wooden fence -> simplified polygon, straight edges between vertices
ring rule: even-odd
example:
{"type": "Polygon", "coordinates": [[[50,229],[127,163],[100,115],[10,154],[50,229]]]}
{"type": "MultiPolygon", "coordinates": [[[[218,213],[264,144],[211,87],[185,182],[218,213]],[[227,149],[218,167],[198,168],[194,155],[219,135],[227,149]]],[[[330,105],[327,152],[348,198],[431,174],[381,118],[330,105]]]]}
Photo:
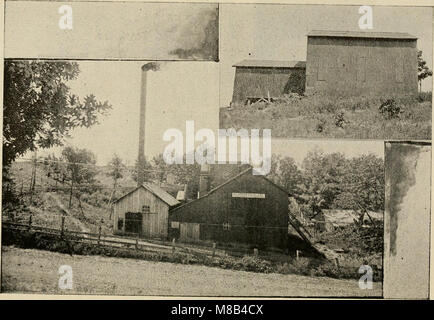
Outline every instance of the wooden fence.
{"type": "Polygon", "coordinates": [[[70,242],[77,243],[83,243],[92,245],[145,252],[176,253],[174,252],[207,255],[211,256],[220,255],[226,255],[226,252],[222,250],[217,250],[215,245],[211,248],[202,248],[186,246],[180,244],[173,240],[170,244],[161,244],[153,243],[139,237],[107,235],[102,234],[100,227],[98,233],[93,233],[77,231],[71,231],[64,228],[64,224],[63,222],[60,229],[51,228],[33,225],[30,219],[28,224],[9,222],[2,222],[2,228],[10,231],[17,232],[31,231],[54,236],[58,236],[60,238],[66,239],[70,242]]]}

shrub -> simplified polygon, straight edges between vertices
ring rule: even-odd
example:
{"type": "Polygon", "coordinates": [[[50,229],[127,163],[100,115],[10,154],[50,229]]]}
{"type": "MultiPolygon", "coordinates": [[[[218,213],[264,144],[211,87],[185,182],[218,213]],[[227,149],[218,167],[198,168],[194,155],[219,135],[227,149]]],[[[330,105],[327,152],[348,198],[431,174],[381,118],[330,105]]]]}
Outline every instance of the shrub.
{"type": "Polygon", "coordinates": [[[317,123],[315,129],[318,133],[321,133],[325,131],[326,127],[326,123],[327,123],[325,119],[324,118],[320,118],[317,123]]]}
{"type": "Polygon", "coordinates": [[[343,111],[340,111],[334,115],[334,121],[336,126],[342,128],[344,128],[345,123],[347,123],[347,121],[344,116],[345,115],[343,111]]]}
{"type": "Polygon", "coordinates": [[[432,101],[432,92],[420,92],[418,95],[418,100],[419,102],[423,102],[427,101],[430,102],[432,101]]]}
{"type": "Polygon", "coordinates": [[[396,99],[388,99],[384,101],[380,105],[379,109],[380,113],[387,119],[399,118],[401,113],[403,112],[401,109],[400,104],[399,106],[395,100],[396,99]]]}

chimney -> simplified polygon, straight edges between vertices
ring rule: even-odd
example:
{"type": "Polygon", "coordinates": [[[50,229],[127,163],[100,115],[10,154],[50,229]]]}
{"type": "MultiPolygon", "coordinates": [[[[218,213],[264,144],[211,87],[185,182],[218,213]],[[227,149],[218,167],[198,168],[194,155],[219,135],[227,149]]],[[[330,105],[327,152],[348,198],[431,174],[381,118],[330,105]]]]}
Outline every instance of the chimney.
{"type": "Polygon", "coordinates": [[[145,181],[145,174],[144,169],[142,165],[146,159],[145,156],[145,126],[146,104],[146,97],[147,77],[147,73],[149,70],[158,71],[159,69],[159,64],[155,62],[145,63],[141,68],[142,69],[141,84],[140,110],[139,129],[139,141],[138,162],[139,166],[138,167],[138,175],[137,182],[138,186],[142,185],[145,181]]]}
{"type": "Polygon", "coordinates": [[[202,164],[201,167],[200,175],[199,186],[198,198],[203,196],[209,192],[210,184],[210,168],[208,164],[202,164]]]}

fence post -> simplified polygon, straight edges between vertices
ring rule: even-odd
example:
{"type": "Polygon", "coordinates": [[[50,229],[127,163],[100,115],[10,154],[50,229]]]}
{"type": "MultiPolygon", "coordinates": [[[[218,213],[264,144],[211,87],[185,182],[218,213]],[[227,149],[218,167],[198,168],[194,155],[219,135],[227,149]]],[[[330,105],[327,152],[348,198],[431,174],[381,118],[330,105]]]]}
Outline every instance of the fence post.
{"type": "Polygon", "coordinates": [[[214,258],[216,249],[216,244],[214,241],[213,246],[212,255],[214,258]]]}
{"type": "Polygon", "coordinates": [[[29,217],[28,227],[29,231],[31,229],[32,221],[32,215],[31,213],[29,217]]]}
{"type": "Polygon", "coordinates": [[[176,242],[176,238],[173,238],[172,241],[172,253],[175,253],[175,249],[176,251],[175,246],[176,242]]]}
{"type": "Polygon", "coordinates": [[[138,243],[139,235],[137,235],[137,237],[135,241],[135,249],[138,250],[138,243]]]}
{"type": "Polygon", "coordinates": [[[102,227],[100,224],[98,231],[98,242],[97,242],[99,246],[100,242],[102,229],[102,227]]]}
{"type": "Polygon", "coordinates": [[[64,231],[65,217],[63,214],[61,217],[61,236],[65,235],[64,234],[64,231]]]}
{"type": "Polygon", "coordinates": [[[299,258],[299,250],[296,250],[296,260],[300,259],[299,258]]]}
{"type": "Polygon", "coordinates": [[[254,248],[253,251],[255,257],[258,257],[258,249],[256,248],[254,248]]]}

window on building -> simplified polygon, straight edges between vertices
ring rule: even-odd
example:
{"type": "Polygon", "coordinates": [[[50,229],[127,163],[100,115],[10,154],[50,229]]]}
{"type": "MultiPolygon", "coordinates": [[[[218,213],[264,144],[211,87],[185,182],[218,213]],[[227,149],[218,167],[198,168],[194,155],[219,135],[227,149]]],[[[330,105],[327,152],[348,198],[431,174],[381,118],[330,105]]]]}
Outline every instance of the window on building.
{"type": "Polygon", "coordinates": [[[224,224],[223,222],[223,230],[226,230],[227,231],[231,229],[231,226],[229,222],[225,222],[224,224]]]}

